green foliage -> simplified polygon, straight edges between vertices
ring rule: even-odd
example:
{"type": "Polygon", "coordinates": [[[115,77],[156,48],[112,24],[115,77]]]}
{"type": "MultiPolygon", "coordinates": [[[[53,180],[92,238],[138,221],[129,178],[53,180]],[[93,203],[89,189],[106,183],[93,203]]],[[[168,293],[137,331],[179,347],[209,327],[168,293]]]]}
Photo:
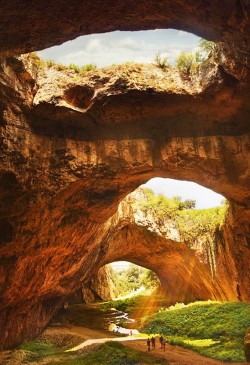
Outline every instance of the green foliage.
{"type": "Polygon", "coordinates": [[[80,71],[80,67],[73,63],[72,63],[70,64],[69,64],[68,68],[76,72],[77,73],[81,72],[80,71]]]}
{"type": "Polygon", "coordinates": [[[181,52],[181,53],[177,59],[176,63],[179,70],[179,71],[183,73],[183,74],[190,75],[192,70],[193,71],[196,68],[197,64],[196,60],[198,56],[190,52],[181,52]]]}
{"type": "Polygon", "coordinates": [[[61,71],[67,69],[67,67],[61,64],[56,63],[54,66],[58,71],[61,71]]]}
{"type": "Polygon", "coordinates": [[[33,60],[31,61],[39,67],[39,68],[43,68],[45,65],[44,61],[42,61],[39,57],[36,52],[32,52],[30,53],[29,54],[29,58],[33,60]]]}
{"type": "Polygon", "coordinates": [[[81,67],[80,68],[80,72],[82,72],[91,71],[96,69],[96,65],[92,64],[87,64],[81,67]]]}
{"type": "Polygon", "coordinates": [[[219,207],[200,210],[186,210],[180,211],[176,217],[176,223],[181,235],[181,240],[192,243],[193,241],[202,236],[206,236],[212,240],[215,234],[221,227],[224,221],[225,215],[227,208],[226,206],[222,207],[219,207]]]}
{"type": "Polygon", "coordinates": [[[216,44],[214,42],[206,40],[207,39],[200,39],[199,42],[199,46],[201,50],[202,51],[208,53],[213,52],[215,50],[215,46],[216,44]]]}
{"type": "Polygon", "coordinates": [[[152,357],[147,354],[128,348],[117,342],[108,342],[100,346],[93,348],[89,353],[81,355],[74,359],[65,360],[58,363],[61,365],[118,365],[136,365],[143,364],[161,365],[166,365],[169,363],[165,360],[157,357],[152,357]]]}
{"type": "Polygon", "coordinates": [[[189,199],[184,201],[185,202],[183,202],[181,197],[179,196],[175,196],[172,198],[176,204],[176,206],[177,206],[179,210],[188,209],[195,209],[196,203],[196,201],[194,200],[189,199]]]}
{"type": "Polygon", "coordinates": [[[184,202],[180,202],[179,205],[178,209],[180,210],[187,209],[195,209],[196,203],[196,201],[194,200],[185,200],[184,202]]]}
{"type": "Polygon", "coordinates": [[[44,63],[48,66],[47,67],[51,68],[53,67],[59,71],[65,70],[69,69],[74,71],[76,73],[80,74],[85,72],[94,70],[96,69],[96,65],[92,64],[87,64],[83,66],[77,66],[76,64],[72,63],[68,66],[62,65],[64,64],[57,63],[52,60],[48,60],[44,63]]]}
{"type": "Polygon", "coordinates": [[[159,280],[157,276],[153,271],[146,269],[145,268],[144,274],[141,280],[143,286],[147,289],[154,289],[158,288],[160,284],[159,280]]]}
{"type": "Polygon", "coordinates": [[[52,60],[47,60],[46,63],[47,67],[51,68],[51,67],[55,66],[56,63],[52,60]]]}
{"type": "Polygon", "coordinates": [[[83,353],[66,353],[50,344],[38,343],[34,342],[30,342],[22,345],[21,349],[28,355],[25,358],[25,363],[40,363],[40,360],[45,361],[47,365],[51,365],[56,363],[62,365],[100,365],[98,364],[107,365],[132,365],[147,364],[158,365],[163,364],[168,365],[166,360],[159,358],[153,358],[148,355],[126,347],[119,343],[115,342],[108,342],[100,346],[95,347],[83,353]],[[50,358],[53,357],[53,360],[50,358]]]}
{"type": "Polygon", "coordinates": [[[48,68],[52,68],[52,67],[58,70],[59,71],[65,70],[67,67],[59,63],[57,63],[52,60],[48,60],[44,63],[46,64],[48,68]]]}
{"type": "Polygon", "coordinates": [[[95,70],[96,69],[96,65],[92,64],[87,64],[83,66],[78,66],[75,64],[72,63],[67,67],[77,73],[83,73],[89,71],[95,70]]]}
{"type": "Polygon", "coordinates": [[[197,238],[207,236],[208,240],[213,240],[215,235],[221,227],[224,222],[225,215],[227,210],[227,206],[213,208],[200,210],[194,210],[196,202],[193,200],[187,199],[183,203],[180,196],[176,196],[171,199],[160,194],[156,196],[151,189],[144,189],[144,193],[145,199],[138,202],[137,204],[139,209],[140,209],[145,213],[151,213],[158,217],[159,220],[164,222],[165,219],[173,219],[180,233],[182,240],[188,243],[193,243],[197,238]]]}
{"type": "Polygon", "coordinates": [[[129,313],[135,309],[136,308],[140,307],[141,302],[143,302],[145,298],[149,298],[142,295],[137,295],[130,298],[118,300],[114,300],[107,302],[103,303],[101,306],[102,310],[106,311],[107,310],[111,308],[115,308],[115,309],[129,313]]]}
{"type": "Polygon", "coordinates": [[[112,278],[119,296],[130,294],[133,290],[137,290],[143,286],[147,290],[153,289],[159,286],[159,281],[156,275],[151,271],[145,268],[135,265],[131,263],[128,269],[126,269],[117,272],[113,271],[112,278]]]}
{"type": "Polygon", "coordinates": [[[157,66],[163,70],[164,72],[169,66],[169,65],[167,57],[161,57],[160,53],[158,51],[157,53],[154,60],[157,66]]]}
{"type": "Polygon", "coordinates": [[[48,356],[52,356],[58,354],[62,352],[62,350],[56,346],[50,343],[35,342],[31,341],[32,342],[27,342],[22,344],[19,348],[27,352],[27,358],[30,360],[38,360],[48,356]]]}
{"type": "Polygon", "coordinates": [[[154,213],[158,216],[159,219],[172,218],[176,216],[179,206],[179,202],[174,199],[172,199],[168,198],[161,194],[157,195],[155,195],[151,189],[144,189],[145,195],[145,200],[139,201],[138,203],[138,207],[144,212],[150,211],[154,213]]]}
{"type": "Polygon", "coordinates": [[[202,303],[195,303],[182,308],[162,311],[151,318],[145,323],[144,331],[148,333],[161,333],[166,336],[170,343],[177,344],[190,348],[206,356],[229,361],[245,361],[243,342],[244,335],[246,330],[250,325],[250,305],[245,303],[205,303],[203,306],[202,303]],[[199,343],[195,340],[206,340],[199,343]]]}

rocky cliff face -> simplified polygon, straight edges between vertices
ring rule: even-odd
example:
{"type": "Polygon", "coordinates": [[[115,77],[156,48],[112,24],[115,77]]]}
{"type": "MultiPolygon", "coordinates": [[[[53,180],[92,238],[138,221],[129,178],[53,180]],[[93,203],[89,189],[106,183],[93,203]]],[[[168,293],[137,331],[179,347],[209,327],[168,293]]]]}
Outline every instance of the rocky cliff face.
{"type": "Polygon", "coordinates": [[[90,282],[85,284],[82,289],[82,297],[85,302],[94,302],[100,300],[111,300],[117,297],[117,292],[113,278],[112,273],[108,265],[107,265],[100,268],[98,272],[94,274],[90,282]]]}
{"type": "Polygon", "coordinates": [[[105,301],[111,300],[117,297],[117,291],[115,285],[114,279],[112,273],[112,271],[109,265],[104,265],[106,266],[101,267],[97,272],[93,273],[91,280],[87,282],[82,283],[74,294],[69,296],[65,302],[63,306],[67,306],[71,304],[90,303],[102,300],[105,301]]]}
{"type": "MultiPolygon", "coordinates": [[[[244,1],[208,2],[167,1],[163,2],[148,1],[145,5],[119,1],[111,8],[110,1],[101,4],[91,1],[81,4],[74,1],[67,4],[57,1],[52,5],[44,1],[38,5],[30,2],[2,4],[1,41],[2,55],[41,48],[86,33],[116,29],[144,29],[167,26],[188,30],[218,41],[223,52],[200,79],[182,81],[175,71],[164,74],[153,66],[121,67],[94,72],[80,78],[51,68],[40,73],[36,63],[10,58],[2,60],[0,75],[0,200],[0,320],[2,346],[10,346],[39,333],[66,298],[78,288],[80,282],[89,281],[94,271],[112,258],[133,260],[156,271],[163,281],[176,270],[175,261],[183,264],[182,278],[187,275],[195,282],[192,269],[197,261],[184,248],[169,240],[165,251],[166,238],[162,238],[157,254],[151,256],[146,248],[136,243],[143,238],[150,245],[155,240],[148,231],[134,223],[119,230],[116,212],[118,204],[125,196],[150,178],[158,176],[195,181],[224,195],[232,204],[218,248],[216,294],[210,286],[210,277],[204,276],[206,294],[234,300],[249,300],[249,218],[250,214],[249,173],[249,67],[247,62],[249,54],[249,6],[244,1]],[[164,258],[172,255],[171,264],[164,272],[164,258]],[[121,245],[116,248],[114,238],[119,235],[121,245]],[[118,249],[113,257],[108,247],[118,249]],[[133,248],[127,248],[130,235],[133,248]],[[158,269],[159,256],[163,265],[158,269]]],[[[192,298],[200,295],[200,281],[192,289],[192,298]]],[[[173,292],[173,300],[179,296],[172,281],[168,286],[173,292]]],[[[206,272],[196,263],[201,275],[206,272]]]]}

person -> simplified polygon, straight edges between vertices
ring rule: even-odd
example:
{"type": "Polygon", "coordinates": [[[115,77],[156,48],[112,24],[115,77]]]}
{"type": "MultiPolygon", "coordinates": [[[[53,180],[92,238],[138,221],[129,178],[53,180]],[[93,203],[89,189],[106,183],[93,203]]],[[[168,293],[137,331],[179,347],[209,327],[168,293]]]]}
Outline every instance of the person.
{"type": "Polygon", "coordinates": [[[155,349],[155,339],[153,336],[151,339],[152,349],[155,349]]]}
{"type": "Polygon", "coordinates": [[[166,342],[164,338],[163,337],[162,343],[163,349],[165,352],[166,346],[166,342]]]}
{"type": "Polygon", "coordinates": [[[131,338],[133,333],[131,329],[130,331],[130,337],[131,335],[131,338]]]}
{"type": "Polygon", "coordinates": [[[148,351],[150,351],[150,339],[148,337],[147,342],[148,351]]]}
{"type": "Polygon", "coordinates": [[[162,344],[163,338],[162,334],[159,338],[160,344],[161,345],[160,348],[164,347],[163,346],[163,342],[162,344]]]}

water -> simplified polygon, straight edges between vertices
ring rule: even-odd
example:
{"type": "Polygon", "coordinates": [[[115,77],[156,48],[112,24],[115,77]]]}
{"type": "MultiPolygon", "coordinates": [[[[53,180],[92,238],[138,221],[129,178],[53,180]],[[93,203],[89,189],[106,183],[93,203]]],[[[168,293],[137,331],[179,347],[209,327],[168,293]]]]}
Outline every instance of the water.
{"type": "Polygon", "coordinates": [[[126,325],[126,324],[130,324],[135,322],[135,319],[129,318],[127,313],[120,311],[118,311],[114,309],[113,312],[112,320],[109,325],[108,330],[112,332],[117,332],[121,334],[125,334],[130,335],[135,334],[139,334],[139,331],[136,329],[127,328],[119,325],[120,321],[121,322],[126,325]]]}

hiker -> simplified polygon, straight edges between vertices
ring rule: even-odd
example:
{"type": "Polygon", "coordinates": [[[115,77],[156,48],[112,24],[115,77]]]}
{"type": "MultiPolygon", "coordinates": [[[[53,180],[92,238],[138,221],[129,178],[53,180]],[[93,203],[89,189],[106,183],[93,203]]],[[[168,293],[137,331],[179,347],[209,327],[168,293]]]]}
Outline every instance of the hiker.
{"type": "Polygon", "coordinates": [[[164,338],[162,342],[163,349],[165,352],[166,346],[166,342],[164,338]]]}
{"type": "Polygon", "coordinates": [[[130,331],[130,337],[131,335],[131,338],[133,333],[131,329],[130,331]]]}
{"type": "Polygon", "coordinates": [[[151,339],[152,349],[155,349],[155,339],[153,336],[151,339]]]}
{"type": "Polygon", "coordinates": [[[160,345],[161,345],[160,348],[164,347],[163,346],[163,342],[162,344],[163,340],[163,336],[162,335],[159,337],[160,345]]]}
{"type": "Polygon", "coordinates": [[[148,351],[150,351],[150,339],[148,337],[147,342],[148,351]]]}

